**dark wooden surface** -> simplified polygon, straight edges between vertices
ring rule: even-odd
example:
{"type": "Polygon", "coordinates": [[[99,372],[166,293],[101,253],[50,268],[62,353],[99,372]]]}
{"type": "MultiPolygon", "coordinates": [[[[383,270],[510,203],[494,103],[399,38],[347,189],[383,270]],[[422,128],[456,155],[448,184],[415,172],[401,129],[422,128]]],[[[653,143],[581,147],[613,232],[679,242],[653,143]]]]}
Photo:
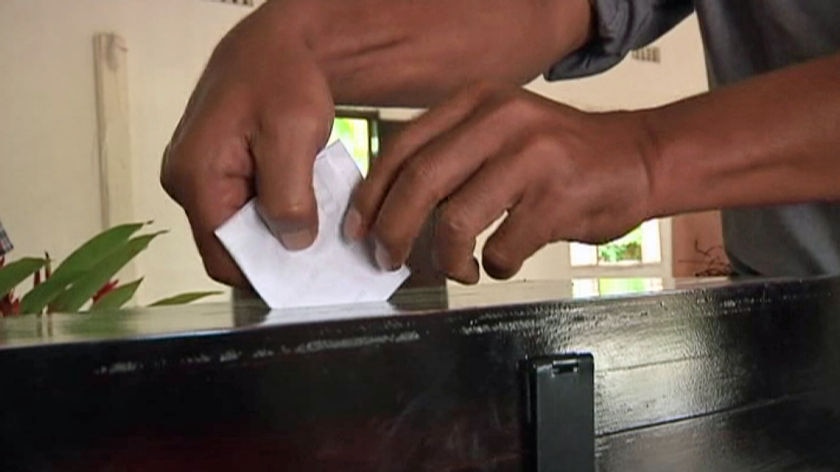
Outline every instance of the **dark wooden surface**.
{"type": "Polygon", "coordinates": [[[450,293],[413,291],[396,299],[397,309],[378,304],[329,309],[270,312],[256,305],[232,307],[217,305],[108,314],[9,319],[0,322],[0,470],[522,470],[528,445],[523,444],[517,362],[527,356],[576,351],[592,352],[595,360],[596,463],[600,471],[653,470],[840,470],[840,279],[760,281],[682,289],[665,293],[574,301],[567,284],[519,284],[450,293]],[[312,316],[345,317],[349,312],[367,318],[295,324],[292,320],[312,316]]]}

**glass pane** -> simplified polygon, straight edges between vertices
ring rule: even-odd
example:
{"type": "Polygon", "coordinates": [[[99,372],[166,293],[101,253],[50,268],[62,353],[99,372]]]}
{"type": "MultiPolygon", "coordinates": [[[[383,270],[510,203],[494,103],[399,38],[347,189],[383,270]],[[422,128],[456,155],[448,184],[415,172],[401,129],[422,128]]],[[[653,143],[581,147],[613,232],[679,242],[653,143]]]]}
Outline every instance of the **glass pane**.
{"type": "Polygon", "coordinates": [[[363,175],[367,174],[371,152],[370,145],[371,141],[368,120],[363,118],[359,118],[338,117],[334,121],[331,135],[328,142],[332,142],[338,139],[340,139],[353,157],[360,169],[363,175]]]}
{"type": "Polygon", "coordinates": [[[573,267],[586,266],[592,266],[597,265],[598,262],[597,247],[595,246],[579,243],[570,243],[569,247],[570,253],[570,262],[573,267]]]}
{"type": "Polygon", "coordinates": [[[576,298],[584,298],[598,296],[620,295],[661,291],[663,288],[663,280],[660,278],[585,278],[585,279],[572,279],[573,295],[576,298]]]}
{"type": "Polygon", "coordinates": [[[657,220],[651,220],[643,223],[641,227],[642,237],[642,263],[657,263],[661,262],[661,243],[659,221],[657,220]]]}
{"type": "Polygon", "coordinates": [[[598,259],[600,264],[610,264],[626,262],[642,262],[642,240],[643,234],[641,225],[620,238],[606,244],[598,246],[598,259]]]}
{"type": "Polygon", "coordinates": [[[588,279],[573,279],[572,284],[573,298],[583,298],[594,297],[599,295],[598,279],[590,278],[588,279]]]}
{"type": "Polygon", "coordinates": [[[598,280],[598,290],[601,295],[615,295],[639,293],[662,290],[662,279],[658,278],[602,278],[598,280]]]}

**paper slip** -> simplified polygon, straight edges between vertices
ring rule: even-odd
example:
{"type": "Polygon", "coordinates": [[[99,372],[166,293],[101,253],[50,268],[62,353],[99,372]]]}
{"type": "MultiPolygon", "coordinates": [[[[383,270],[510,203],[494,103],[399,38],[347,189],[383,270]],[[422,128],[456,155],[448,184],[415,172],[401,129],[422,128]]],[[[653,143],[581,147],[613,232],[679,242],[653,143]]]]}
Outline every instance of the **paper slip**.
{"type": "Polygon", "coordinates": [[[411,273],[405,266],[393,272],[382,271],[374,264],[369,247],[365,242],[347,242],[341,234],[342,220],[348,205],[352,190],[361,179],[361,174],[354,160],[340,142],[334,142],[317,156],[314,166],[314,189],[319,213],[319,234],[312,246],[302,251],[287,251],[270,232],[257,213],[253,199],[215,231],[216,234],[262,299],[272,308],[316,306],[387,300],[411,273]]]}

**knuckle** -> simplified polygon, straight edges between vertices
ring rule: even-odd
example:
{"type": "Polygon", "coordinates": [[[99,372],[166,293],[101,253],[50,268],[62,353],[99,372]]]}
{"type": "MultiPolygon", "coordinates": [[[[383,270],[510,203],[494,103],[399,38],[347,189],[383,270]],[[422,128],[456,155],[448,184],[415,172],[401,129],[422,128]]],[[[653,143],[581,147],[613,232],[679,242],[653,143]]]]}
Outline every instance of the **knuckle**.
{"type": "Polygon", "coordinates": [[[480,80],[475,83],[469,88],[469,92],[477,99],[483,99],[487,97],[495,95],[500,92],[501,88],[499,84],[493,81],[484,79],[485,80],[480,80]]]}
{"type": "Polygon", "coordinates": [[[314,135],[319,135],[323,134],[328,136],[332,123],[331,117],[325,117],[311,111],[295,114],[295,120],[296,128],[302,132],[314,135]]]}
{"type": "Polygon", "coordinates": [[[544,198],[559,199],[582,188],[589,183],[575,159],[563,142],[551,134],[543,131],[532,134],[523,141],[518,157],[529,164],[526,169],[529,179],[537,185],[544,198]]]}
{"type": "Polygon", "coordinates": [[[163,154],[159,176],[159,182],[164,191],[175,201],[182,203],[182,195],[183,189],[189,180],[190,174],[184,167],[184,154],[183,145],[170,143],[165,149],[163,154]]]}
{"type": "Polygon", "coordinates": [[[204,267],[205,271],[210,278],[215,281],[230,286],[236,285],[239,281],[238,274],[227,268],[208,262],[210,261],[204,260],[204,267]]]}
{"type": "Polygon", "coordinates": [[[523,150],[528,154],[538,156],[557,156],[562,154],[562,149],[558,144],[557,138],[550,133],[545,131],[540,130],[529,134],[525,139],[523,145],[523,150]]]}
{"type": "Polygon", "coordinates": [[[417,159],[405,166],[401,176],[401,184],[406,192],[428,192],[434,190],[434,183],[436,182],[437,166],[429,159],[417,159]]]}
{"type": "Polygon", "coordinates": [[[309,224],[312,220],[315,212],[315,208],[311,201],[303,200],[294,200],[285,202],[270,202],[261,206],[261,212],[265,218],[275,222],[282,222],[287,224],[303,226],[309,224]]]}
{"type": "Polygon", "coordinates": [[[405,129],[400,131],[387,143],[383,153],[373,161],[372,168],[379,166],[385,166],[392,162],[397,162],[405,156],[411,154],[418,144],[423,142],[423,130],[418,127],[408,125],[405,129]]]}
{"type": "Polygon", "coordinates": [[[533,111],[533,107],[530,101],[522,99],[519,95],[512,95],[506,94],[499,97],[495,103],[493,110],[496,115],[503,115],[509,119],[512,116],[521,118],[528,115],[533,111]]]}
{"type": "Polygon", "coordinates": [[[270,136],[283,136],[293,133],[308,136],[322,137],[325,143],[329,137],[333,122],[333,115],[329,113],[322,113],[315,107],[304,105],[292,104],[285,106],[266,106],[258,121],[259,134],[270,136]],[[277,113],[278,109],[282,109],[282,113],[277,113]]]}
{"type": "Polygon", "coordinates": [[[166,170],[165,163],[160,172],[159,179],[159,183],[161,187],[168,196],[177,202],[179,200],[176,194],[175,189],[176,187],[172,181],[172,175],[166,170]]]}
{"type": "Polygon", "coordinates": [[[471,223],[471,219],[468,212],[458,206],[447,204],[440,211],[436,228],[437,238],[442,243],[456,239],[473,236],[471,232],[473,228],[471,223]]]}

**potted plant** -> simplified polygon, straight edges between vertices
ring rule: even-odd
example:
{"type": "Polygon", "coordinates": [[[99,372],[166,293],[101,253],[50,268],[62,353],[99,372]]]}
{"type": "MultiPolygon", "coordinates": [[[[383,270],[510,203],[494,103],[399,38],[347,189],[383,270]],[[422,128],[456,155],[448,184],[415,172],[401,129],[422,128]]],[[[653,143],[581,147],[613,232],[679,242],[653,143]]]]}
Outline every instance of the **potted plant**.
{"type": "MultiPolygon", "coordinates": [[[[4,316],[66,312],[113,310],[119,309],[131,300],[142,282],[142,278],[121,285],[114,277],[123,267],[148,247],[151,242],[166,231],[137,234],[140,230],[152,222],[123,224],[103,231],[81,245],[52,270],[54,262],[46,253],[44,257],[26,257],[5,264],[5,258],[0,258],[0,313],[4,316]],[[33,282],[31,289],[19,295],[15,294],[16,287],[31,277],[33,282]]],[[[203,291],[178,294],[155,302],[148,306],[158,306],[188,303],[221,292],[215,291],[203,291]]]]}

